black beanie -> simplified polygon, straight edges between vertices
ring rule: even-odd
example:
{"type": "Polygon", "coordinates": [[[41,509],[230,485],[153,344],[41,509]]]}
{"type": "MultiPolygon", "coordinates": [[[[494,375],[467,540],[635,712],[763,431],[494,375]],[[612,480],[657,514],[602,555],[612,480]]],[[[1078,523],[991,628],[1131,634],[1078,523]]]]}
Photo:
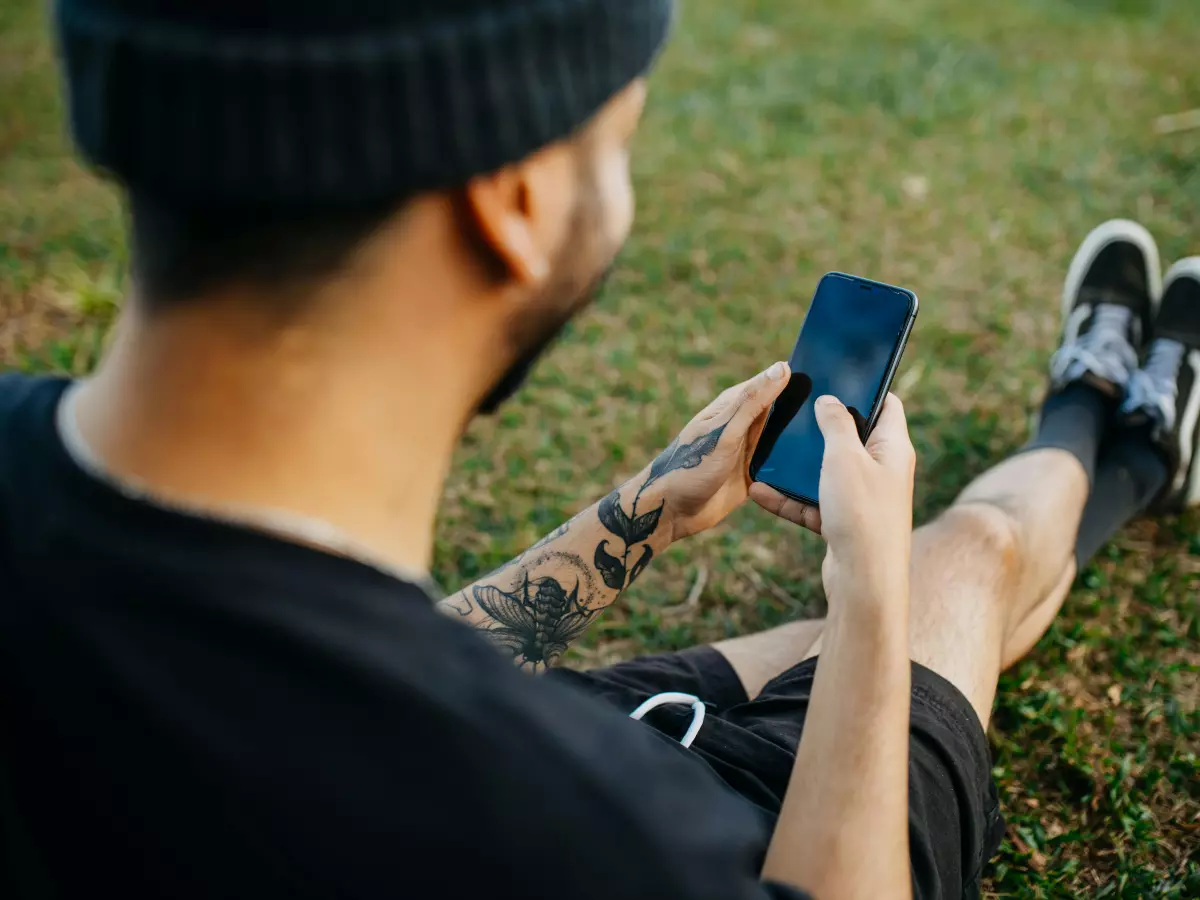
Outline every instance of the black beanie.
{"type": "Polygon", "coordinates": [[[247,205],[344,206],[400,199],[421,190],[453,185],[518,159],[574,131],[622,88],[649,68],[668,31],[673,0],[57,0],[56,20],[65,66],[73,134],[86,159],[132,188],[185,203],[247,205]]]}

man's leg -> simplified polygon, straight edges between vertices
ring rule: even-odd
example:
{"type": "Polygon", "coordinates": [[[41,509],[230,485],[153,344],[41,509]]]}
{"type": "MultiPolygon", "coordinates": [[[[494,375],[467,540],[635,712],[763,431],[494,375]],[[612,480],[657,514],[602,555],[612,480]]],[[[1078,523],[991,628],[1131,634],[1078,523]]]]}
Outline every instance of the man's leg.
{"type": "MultiPolygon", "coordinates": [[[[1024,656],[1050,627],[1080,566],[1133,517],[1151,507],[1177,511],[1200,500],[1200,474],[1195,451],[1200,433],[1200,280],[1200,257],[1177,263],[1168,273],[1147,334],[1154,334],[1143,367],[1129,374],[1123,404],[1096,463],[1088,431],[1104,395],[1094,387],[1097,366],[1105,375],[1114,370],[1103,357],[1121,343],[1117,335],[1104,336],[1076,358],[1086,358],[1087,366],[1067,376],[1078,380],[1050,397],[1034,447],[1045,447],[1015,457],[980,477],[936,523],[918,531],[914,539],[910,641],[914,658],[945,677],[965,693],[986,726],[998,673],[1024,656]],[[962,604],[978,604],[977,612],[963,612],[962,604]],[[1093,480],[1089,499],[1086,478],[1093,480]]],[[[1127,296],[1135,313],[1140,313],[1135,287],[1127,282],[1101,294],[1107,300],[1127,296]]],[[[1133,247],[1110,247],[1133,255],[1133,247]]],[[[1059,354],[1069,365],[1072,354],[1059,354]]]]}
{"type": "Polygon", "coordinates": [[[1042,449],[1015,456],[976,479],[944,514],[915,533],[911,577],[910,652],[912,659],[946,678],[966,696],[986,728],[1000,672],[1027,651],[1049,625],[1069,591],[1075,572],[1073,553],[1079,520],[1088,495],[1087,476],[1078,461],[1064,450],[1042,449]]]}
{"type": "MultiPolygon", "coordinates": [[[[1073,556],[1077,525],[1088,495],[1087,477],[1078,461],[1064,450],[1044,449],[1017,455],[979,477],[937,520],[915,531],[911,572],[910,652],[912,659],[945,677],[966,695],[983,722],[987,721],[999,672],[1029,649],[1053,619],[1069,589],[1075,572],[1073,556]]],[[[805,620],[713,645],[730,661],[751,698],[757,695],[768,681],[802,660],[820,654],[822,620],[805,620]]]]}
{"type": "Polygon", "coordinates": [[[769,681],[814,654],[811,652],[825,626],[823,618],[790,622],[766,631],[732,638],[713,645],[728,661],[737,674],[749,698],[754,699],[769,681]]]}

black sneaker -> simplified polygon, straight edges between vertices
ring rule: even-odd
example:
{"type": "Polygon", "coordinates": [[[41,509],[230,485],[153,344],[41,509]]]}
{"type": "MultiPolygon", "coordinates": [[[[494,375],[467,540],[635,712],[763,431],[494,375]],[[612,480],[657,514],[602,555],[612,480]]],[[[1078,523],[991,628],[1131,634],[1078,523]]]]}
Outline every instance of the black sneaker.
{"type": "Polygon", "coordinates": [[[1072,260],[1063,289],[1062,304],[1063,327],[1061,345],[1050,362],[1051,392],[1056,392],[1081,379],[1117,399],[1124,395],[1133,372],[1138,368],[1139,353],[1156,320],[1161,290],[1159,255],[1154,240],[1144,227],[1130,220],[1113,219],[1095,228],[1086,238],[1072,260]]]}
{"type": "Polygon", "coordinates": [[[1173,478],[1153,507],[1159,511],[1178,511],[1200,502],[1200,467],[1197,463],[1197,443],[1200,438],[1200,257],[1189,257],[1174,264],[1165,276],[1161,307],[1154,325],[1153,337],[1144,364],[1131,378],[1121,415],[1129,425],[1152,424],[1152,437],[1168,458],[1173,478]]]}

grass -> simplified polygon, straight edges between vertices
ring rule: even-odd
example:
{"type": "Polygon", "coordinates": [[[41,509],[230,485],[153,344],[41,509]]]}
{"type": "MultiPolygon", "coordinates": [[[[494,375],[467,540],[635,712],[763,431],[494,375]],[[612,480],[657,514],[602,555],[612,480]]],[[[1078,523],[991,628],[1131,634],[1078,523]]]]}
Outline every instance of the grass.
{"type": "MultiPolygon", "coordinates": [[[[1200,23],[1191,0],[1016,0],[1002,5],[946,0],[851,0],[835,5],[776,0],[692,0],[652,84],[653,95],[635,154],[640,220],[607,296],[551,355],[517,403],[470,430],[459,452],[437,531],[436,575],[448,586],[482,574],[638,469],[717,391],[787,353],[816,279],[835,267],[913,287],[922,297],[922,317],[899,377],[920,455],[918,515],[928,518],[976,473],[1022,442],[1055,338],[1059,284],[1075,246],[1091,226],[1114,214],[1137,217],[1156,235],[1167,260],[1200,250],[1200,130],[1155,134],[1156,117],[1200,107],[1200,23]]],[[[990,738],[1009,831],[986,886],[994,897],[1200,897],[1200,516],[1133,525],[1082,573],[1061,617],[1029,658],[1004,677],[990,738]]],[[[84,371],[94,359],[123,289],[126,258],[114,194],[71,162],[41,6],[32,0],[8,0],[0,6],[0,363],[29,369],[84,371]]],[[[575,654],[582,665],[717,638],[820,612],[819,544],[749,508],[718,529],[668,551],[575,654]],[[694,611],[664,611],[682,600],[702,570],[707,581],[694,611]]]]}

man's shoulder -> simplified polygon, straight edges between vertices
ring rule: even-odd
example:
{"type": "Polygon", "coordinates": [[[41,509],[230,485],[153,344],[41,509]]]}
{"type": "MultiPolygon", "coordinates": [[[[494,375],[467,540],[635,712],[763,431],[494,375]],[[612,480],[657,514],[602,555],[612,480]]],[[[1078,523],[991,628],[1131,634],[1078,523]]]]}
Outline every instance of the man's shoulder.
{"type": "Polygon", "coordinates": [[[69,383],[67,379],[50,377],[38,377],[15,373],[1,373],[0,378],[0,472],[15,464],[14,456],[20,448],[36,441],[40,423],[50,421],[58,398],[69,383]]]}
{"type": "Polygon", "coordinates": [[[3,426],[8,425],[11,417],[21,414],[35,404],[39,407],[57,398],[70,382],[65,378],[45,376],[32,376],[20,373],[0,373],[0,443],[6,435],[6,430],[3,426]]]}

